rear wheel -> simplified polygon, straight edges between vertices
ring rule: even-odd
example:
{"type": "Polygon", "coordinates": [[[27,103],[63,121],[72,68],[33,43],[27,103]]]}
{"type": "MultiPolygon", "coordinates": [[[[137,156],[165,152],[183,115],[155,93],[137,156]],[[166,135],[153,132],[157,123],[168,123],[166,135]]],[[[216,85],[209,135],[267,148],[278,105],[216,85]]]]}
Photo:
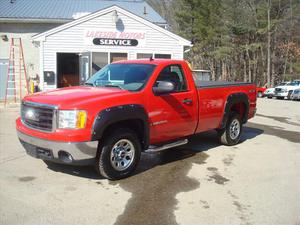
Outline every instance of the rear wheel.
{"type": "Polygon", "coordinates": [[[140,142],[136,134],[132,130],[125,128],[119,128],[112,132],[104,139],[103,143],[99,145],[98,150],[98,155],[96,165],[96,169],[99,174],[111,180],[116,180],[124,178],[130,175],[135,169],[139,161],[141,153],[141,147],[140,142]]]}
{"type": "Polygon", "coordinates": [[[238,113],[232,112],[234,113],[231,113],[227,121],[226,126],[224,129],[218,131],[220,142],[225,145],[231,146],[236,144],[239,142],[242,130],[242,125],[240,116],[238,113]]]}

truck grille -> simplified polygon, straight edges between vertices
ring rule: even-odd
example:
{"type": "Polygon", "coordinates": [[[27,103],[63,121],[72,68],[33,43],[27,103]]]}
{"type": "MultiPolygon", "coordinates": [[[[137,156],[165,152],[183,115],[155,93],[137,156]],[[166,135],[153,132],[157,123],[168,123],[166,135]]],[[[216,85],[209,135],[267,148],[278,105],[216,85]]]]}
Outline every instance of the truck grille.
{"type": "Polygon", "coordinates": [[[21,117],[24,124],[34,129],[45,131],[53,131],[54,127],[53,124],[54,126],[55,107],[51,106],[33,103],[25,102],[23,102],[21,108],[21,117]]]}

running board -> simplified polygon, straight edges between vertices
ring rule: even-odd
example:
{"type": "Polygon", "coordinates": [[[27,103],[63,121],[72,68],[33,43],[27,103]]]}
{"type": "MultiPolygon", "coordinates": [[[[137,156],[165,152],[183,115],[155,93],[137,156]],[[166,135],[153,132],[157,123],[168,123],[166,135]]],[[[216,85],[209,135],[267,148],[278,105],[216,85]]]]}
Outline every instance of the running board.
{"type": "Polygon", "coordinates": [[[179,146],[184,145],[188,143],[188,139],[185,139],[181,140],[174,142],[161,146],[148,146],[150,147],[146,150],[144,151],[147,153],[154,153],[162,151],[168,149],[179,146]]]}

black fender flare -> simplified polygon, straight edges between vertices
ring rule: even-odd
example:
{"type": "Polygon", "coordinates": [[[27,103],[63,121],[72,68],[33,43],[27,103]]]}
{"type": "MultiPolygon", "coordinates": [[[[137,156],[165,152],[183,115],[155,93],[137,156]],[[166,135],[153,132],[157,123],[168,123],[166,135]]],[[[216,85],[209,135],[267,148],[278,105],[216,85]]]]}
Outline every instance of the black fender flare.
{"type": "Polygon", "coordinates": [[[126,105],[121,105],[107,108],[99,112],[97,116],[95,117],[92,129],[92,141],[100,140],[103,137],[105,129],[111,125],[116,124],[119,122],[123,122],[127,120],[138,120],[142,121],[143,127],[143,134],[137,134],[141,136],[143,149],[147,149],[149,145],[149,122],[148,115],[146,111],[142,105],[136,104],[128,104],[126,105]]]}
{"type": "Polygon", "coordinates": [[[229,115],[231,111],[232,106],[238,103],[243,103],[245,104],[245,108],[244,115],[242,115],[242,122],[244,125],[247,121],[248,120],[249,106],[250,105],[248,95],[242,92],[237,92],[239,93],[234,93],[229,95],[227,98],[226,104],[224,109],[224,113],[221,125],[221,129],[225,128],[229,115]]]}

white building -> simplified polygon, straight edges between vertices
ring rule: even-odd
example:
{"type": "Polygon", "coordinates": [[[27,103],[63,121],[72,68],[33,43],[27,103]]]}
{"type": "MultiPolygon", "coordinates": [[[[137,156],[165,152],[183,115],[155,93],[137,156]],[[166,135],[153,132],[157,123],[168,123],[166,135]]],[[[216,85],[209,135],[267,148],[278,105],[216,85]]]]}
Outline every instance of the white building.
{"type": "MultiPolygon", "coordinates": [[[[46,27],[53,27],[38,34],[33,32],[29,34],[24,33],[23,36],[30,36],[30,40],[31,50],[25,47],[25,56],[32,54],[27,60],[27,68],[33,63],[34,69],[30,75],[38,74],[40,79],[40,89],[47,90],[59,87],[78,85],[82,83],[91,75],[107,64],[121,59],[156,58],[162,58],[183,59],[184,49],[191,46],[190,42],[167,30],[165,21],[148,5],[143,1],[127,2],[126,9],[121,5],[113,5],[95,12],[89,13],[77,13],[79,18],[70,20],[56,25],[51,24],[46,27]],[[140,5],[139,7],[143,12],[134,12],[136,5],[142,2],[147,6],[140,5]]],[[[6,51],[8,57],[8,46],[2,47],[0,42],[1,53],[0,54],[0,60],[5,56],[3,52],[6,51]]],[[[0,35],[4,35],[6,31],[0,27],[0,31],[0,35]]],[[[12,23],[6,22],[4,26],[8,27],[12,23]]],[[[102,1],[112,3],[115,1],[102,1]]],[[[16,24],[14,24],[21,27],[20,23],[16,24]]],[[[1,14],[0,16],[0,26],[1,26],[1,14]]],[[[63,0],[71,2],[73,0],[63,0]]],[[[33,23],[33,27],[38,25],[33,23]]],[[[18,0],[13,4],[19,3],[18,0]]],[[[9,33],[8,36],[14,36],[9,33]]]]}

